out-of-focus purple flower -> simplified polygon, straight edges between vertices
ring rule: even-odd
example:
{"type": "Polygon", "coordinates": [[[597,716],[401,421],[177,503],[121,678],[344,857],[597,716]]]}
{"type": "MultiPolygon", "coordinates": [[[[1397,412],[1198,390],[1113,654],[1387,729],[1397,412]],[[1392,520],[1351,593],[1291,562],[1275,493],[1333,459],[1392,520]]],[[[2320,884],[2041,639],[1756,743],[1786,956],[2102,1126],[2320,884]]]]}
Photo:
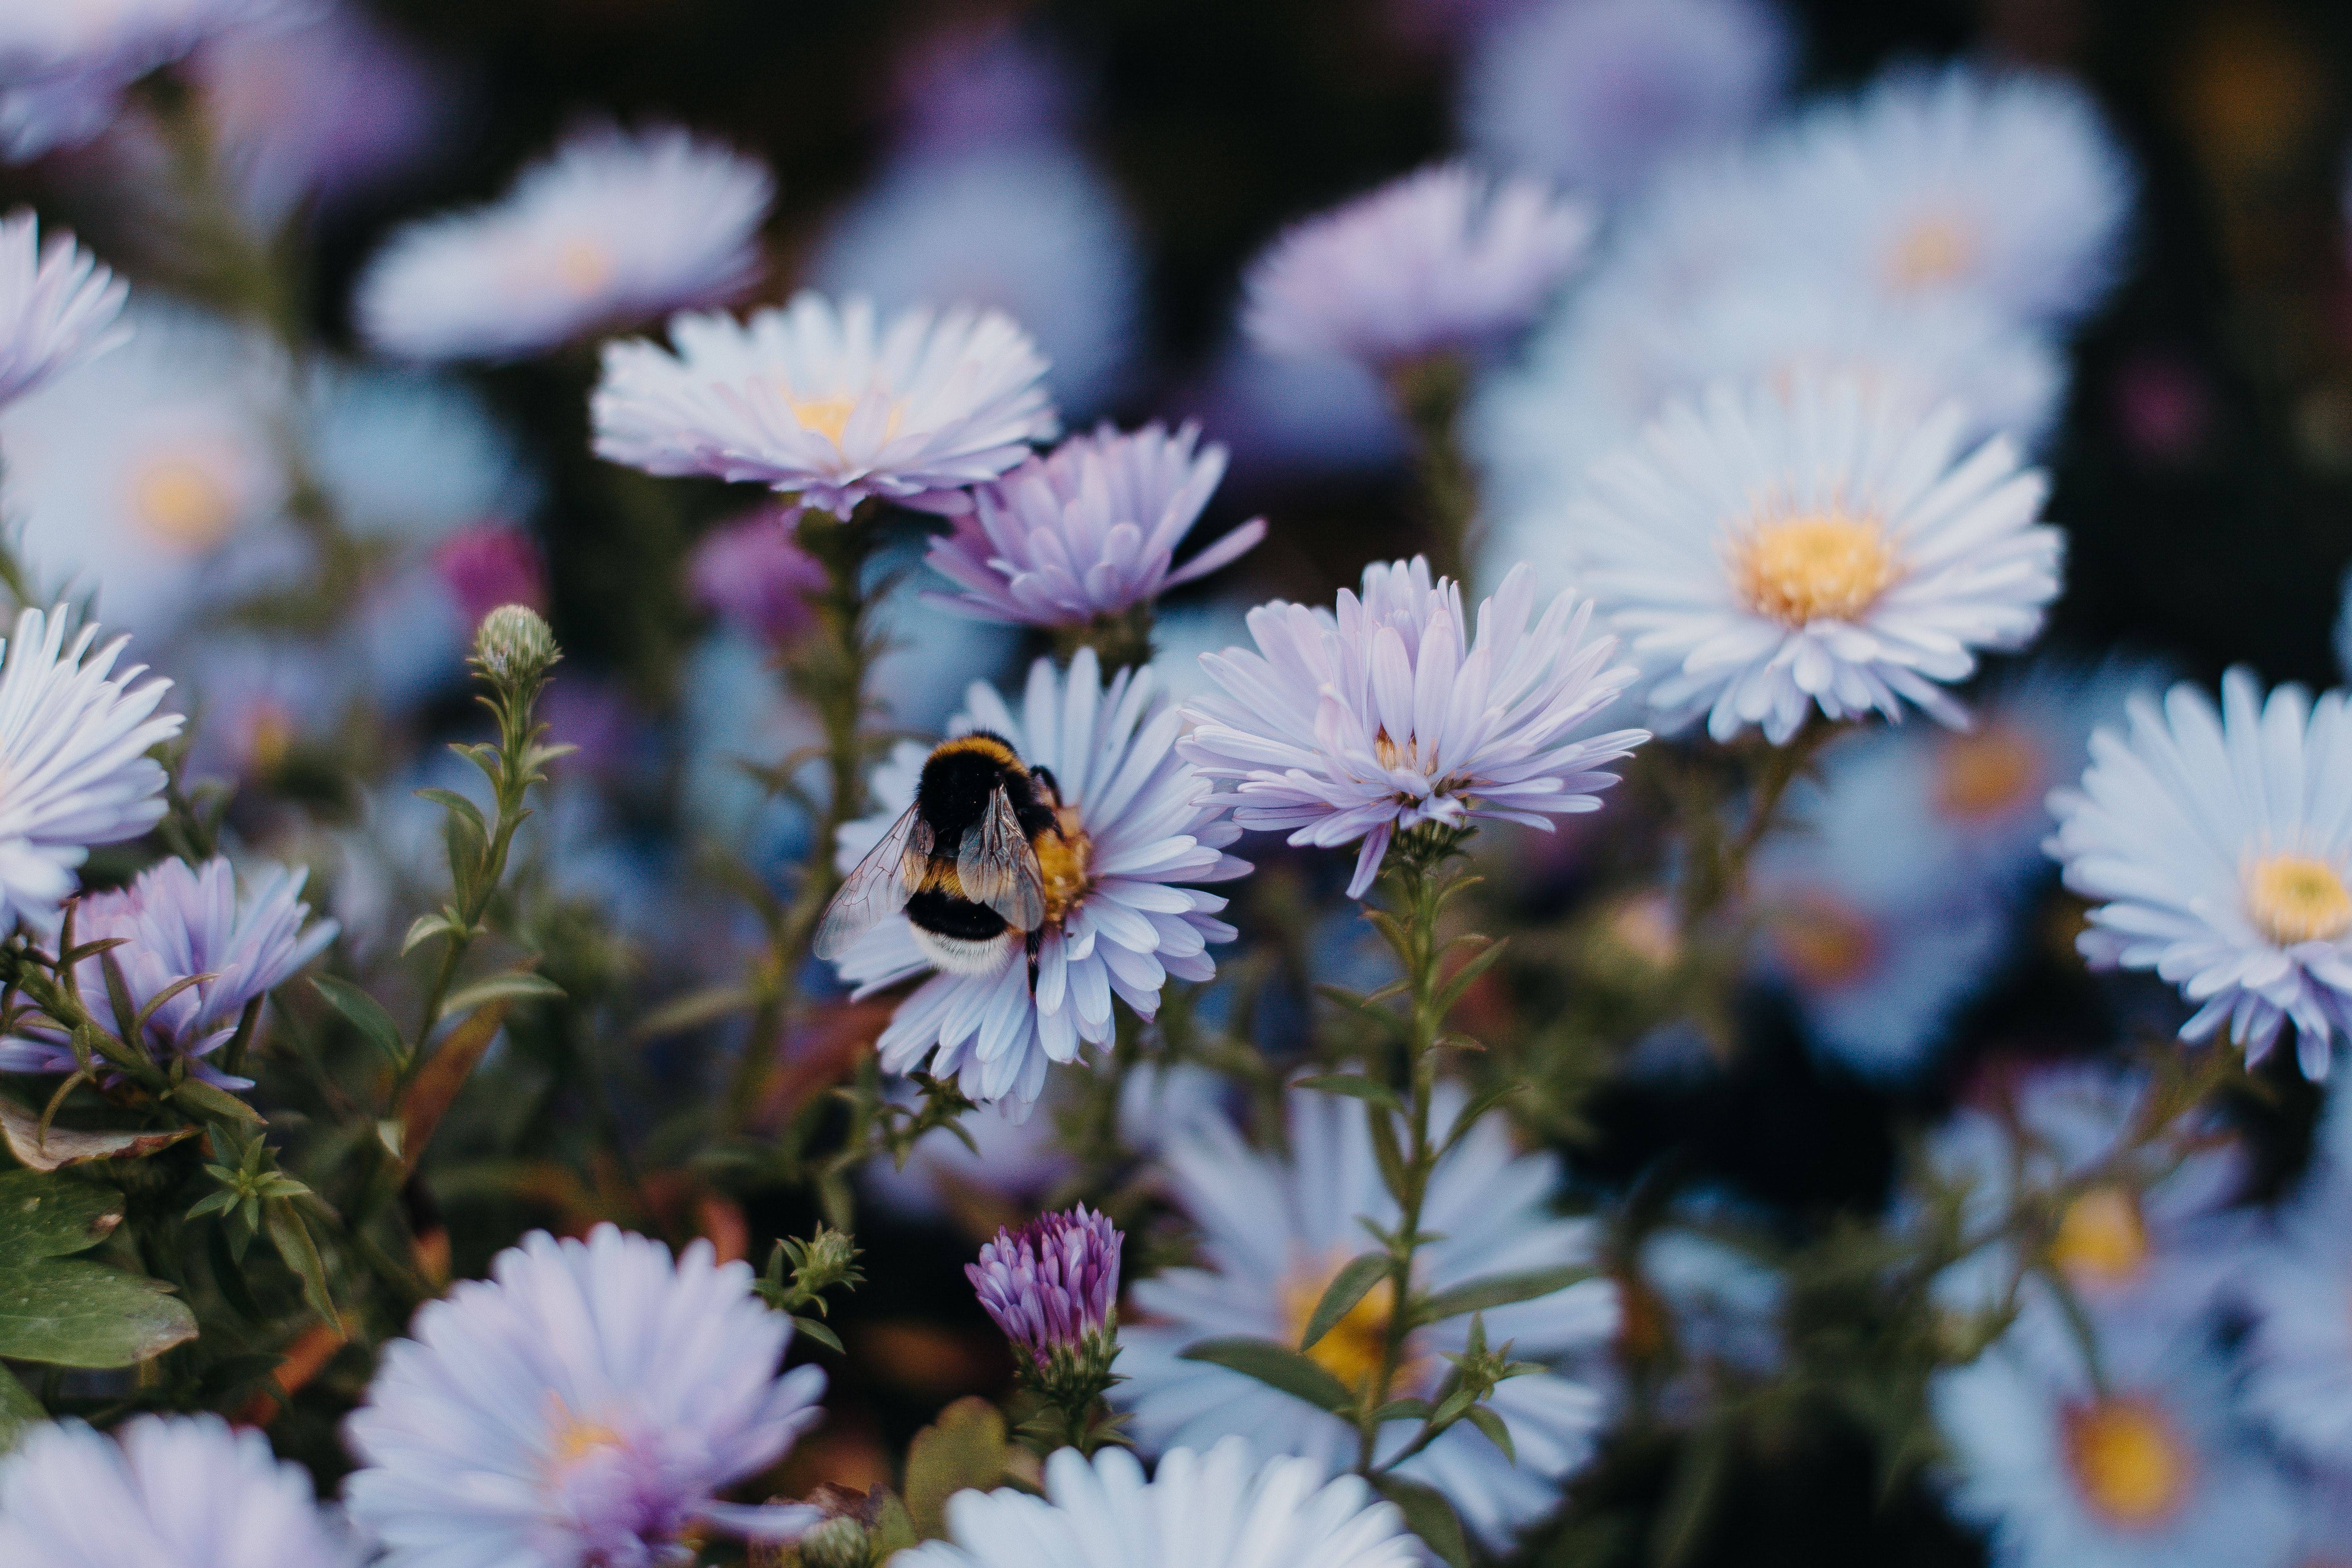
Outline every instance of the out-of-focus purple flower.
{"type": "Polygon", "coordinates": [[[488,207],[428,219],[396,233],[372,263],[357,287],[355,309],[360,332],[373,347],[396,357],[423,362],[513,358],[555,347],[601,329],[629,325],[681,307],[720,302],[740,292],[761,270],[757,235],[773,197],[773,181],[759,163],[673,127],[631,133],[602,125],[572,134],[550,158],[525,170],[505,198],[488,207]]]}
{"type": "Polygon", "coordinates": [[[1337,354],[1384,368],[1437,352],[1483,352],[1533,321],[1551,295],[1586,254],[1595,217],[1584,205],[1559,198],[1536,180],[1514,177],[1496,183],[1466,165],[1449,163],[1412,174],[1286,232],[1250,268],[1244,324],[1252,341],[1268,353],[1302,357],[1337,354]]]}
{"type": "Polygon", "coordinates": [[[467,625],[477,624],[491,610],[506,604],[520,604],[543,611],[548,600],[545,561],[538,544],[527,531],[503,522],[487,522],[462,530],[443,541],[432,552],[432,566],[450,590],[467,625]]]}
{"type": "Polygon", "coordinates": [[[776,1375],[792,1332],[790,1320],[758,1301],[746,1263],[719,1264],[708,1241],[696,1241],[674,1262],[667,1246],[604,1224],[583,1242],[535,1232],[492,1261],[492,1280],[463,1283],[418,1312],[411,1338],[389,1346],[365,1404],[347,1420],[346,1437],[364,1466],[345,1485],[348,1510],[388,1548],[382,1568],[437,1568],[457,1559],[513,1563],[650,1565],[674,1560],[681,1536],[709,1525],[760,1541],[791,1541],[821,1516],[810,1505],[734,1506],[717,1500],[717,1491],[772,1464],[819,1416],[824,1372],[812,1366],[776,1375]]]}
{"type": "Polygon", "coordinates": [[[826,580],[823,567],[798,545],[793,533],[801,510],[789,505],[764,508],[713,531],[698,543],[688,564],[688,581],[695,598],[727,625],[771,647],[781,647],[796,639],[813,619],[806,595],[823,589],[826,580]]]}
{"type": "Polygon", "coordinates": [[[330,205],[380,185],[430,158],[451,141],[456,96],[447,75],[418,49],[352,4],[327,3],[300,26],[239,31],[199,49],[188,63],[230,180],[249,219],[259,228],[274,227],[308,198],[330,205]]]}
{"type": "MultiPolygon", "coordinates": [[[[74,936],[78,943],[121,940],[107,955],[120,970],[134,1011],[142,1011],[191,976],[211,976],[156,1004],[137,1043],[159,1061],[185,1060],[189,1073],[226,1089],[249,1088],[251,1080],[226,1075],[205,1059],[236,1033],[244,1008],[289,979],[337,935],[333,920],[306,925],[311,911],[299,898],[308,872],[269,866],[249,882],[242,898],[229,860],[217,857],[197,870],[178,858],[160,861],[126,889],[87,895],[75,910],[74,936]]],[[[66,1027],[37,1016],[20,1026],[23,1033],[0,1042],[0,1070],[45,1073],[73,1071],[77,1064],[66,1027]]],[[[76,965],[74,978],[83,1006],[102,1022],[115,1020],[104,959],[95,956],[76,965]]]]}
{"type": "Polygon", "coordinates": [[[43,246],[34,214],[23,211],[0,221],[0,405],[5,405],[65,369],[116,347],[130,336],[130,327],[117,323],[128,288],[68,234],[54,234],[43,246]]]}
{"type": "Polygon", "coordinates": [[[1349,895],[1357,898],[1371,884],[1393,835],[1430,822],[1458,827],[1479,819],[1510,820],[1549,830],[1549,816],[1594,810],[1616,775],[1596,770],[1650,738],[1637,729],[1578,739],[1578,732],[1635,678],[1632,667],[1610,667],[1619,647],[1614,637],[1586,637],[1592,606],[1562,594],[1531,628],[1533,574],[1517,567],[1479,608],[1474,642],[1458,584],[1432,575],[1425,559],[1368,566],[1361,596],[1342,589],[1334,612],[1278,601],[1253,610],[1248,624],[1258,651],[1233,648],[1201,660],[1222,690],[1195,700],[1185,711],[1195,726],[1178,750],[1225,790],[1210,799],[1235,807],[1234,820],[1244,828],[1290,830],[1290,843],[1330,847],[1362,840],[1349,895]]]}
{"type": "Polygon", "coordinates": [[[1784,89],[1795,54],[1787,19],[1772,0],[1548,0],[1491,27],[1468,63],[1463,112],[1465,138],[1477,153],[1498,168],[1520,168],[1615,201],[1636,190],[1664,157],[1735,141],[1761,121],[1784,89]]]}
{"type": "Polygon", "coordinates": [[[757,480],[844,518],[869,496],[951,515],[970,509],[966,487],[997,478],[1029,455],[1029,443],[1052,437],[1058,425],[1042,382],[1046,366],[1026,332],[996,310],[909,309],[882,324],[869,300],[853,296],[841,305],[805,290],[782,308],[760,310],[744,322],[718,314],[681,315],[670,323],[675,353],[643,339],[608,344],[592,408],[598,455],[658,475],[708,474],[731,480],[757,480]]]}
{"type": "Polygon", "coordinates": [[[0,1562],[34,1568],[124,1568],[130,1564],[169,1564],[173,1568],[360,1568],[362,1552],[316,1503],[312,1480],[298,1465],[278,1460],[259,1431],[236,1431],[215,1415],[136,1417],[109,1438],[77,1420],[35,1428],[0,1465],[0,1562]]]}
{"type": "Polygon", "coordinates": [[[243,26],[301,14],[303,0],[12,0],[0,9],[0,158],[22,160],[88,141],[106,129],[120,110],[123,91],[142,76],[183,58],[198,45],[243,26]]]}
{"type": "Polygon", "coordinates": [[[1043,626],[1082,625],[1098,616],[1116,616],[1233,562],[1265,536],[1264,518],[1243,524],[1171,571],[1171,553],[1199,516],[1225,469],[1225,451],[1214,443],[1196,451],[1200,427],[1189,423],[1172,436],[1158,423],[1124,436],[1106,424],[1090,436],[1077,436],[974,493],[974,510],[958,520],[952,534],[933,539],[927,560],[962,592],[928,595],[932,601],[988,619],[1043,626]]]}
{"type": "Polygon", "coordinates": [[[144,666],[111,673],[128,636],[91,651],[99,628],[91,624],[75,633],[73,614],[60,606],[47,613],[29,608],[20,613],[0,664],[0,776],[13,784],[0,798],[0,921],[47,924],[74,887],[89,846],[139,837],[165,815],[165,772],[147,752],[181,732],[181,714],[155,714],[169,680],[134,685],[144,666]]]}
{"type": "Polygon", "coordinates": [[[898,62],[890,89],[901,152],[968,153],[975,150],[1049,142],[1061,136],[1070,121],[1075,90],[1064,60],[1007,18],[1001,16],[950,24],[919,40],[898,62]]]}
{"type": "Polygon", "coordinates": [[[1115,1331],[1122,1236],[1105,1215],[1088,1211],[1083,1204],[1071,1212],[1045,1214],[1016,1232],[1000,1228],[995,1239],[982,1246],[977,1262],[964,1268],[984,1309],[1008,1338],[1041,1368],[1056,1353],[1077,1354],[1115,1331]]]}

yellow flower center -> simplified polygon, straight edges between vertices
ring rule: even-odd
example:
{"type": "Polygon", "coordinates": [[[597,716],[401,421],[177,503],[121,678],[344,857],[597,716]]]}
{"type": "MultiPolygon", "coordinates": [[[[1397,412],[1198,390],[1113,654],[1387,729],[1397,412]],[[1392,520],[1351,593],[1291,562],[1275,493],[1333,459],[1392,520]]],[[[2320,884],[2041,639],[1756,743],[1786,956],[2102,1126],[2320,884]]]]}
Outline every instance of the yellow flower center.
{"type": "Polygon", "coordinates": [[[616,1429],[602,1423],[584,1420],[573,1415],[560,1395],[550,1394],[550,1436],[544,1467],[551,1471],[562,1471],[593,1454],[621,1447],[624,1439],[616,1429]]]}
{"type": "Polygon", "coordinates": [[[2145,1226],[2136,1195],[2126,1188],[2109,1186],[2091,1189],[2073,1200],[2063,1213],[2050,1248],[2051,1259],[2077,1288],[2118,1287],[2137,1278],[2146,1263],[2149,1250],[2145,1226]]]}
{"type": "Polygon", "coordinates": [[[1849,906],[1822,893],[1801,898],[1776,913],[1771,935],[1782,963],[1801,984],[1811,990],[1831,990],[1856,982],[1870,973],[1877,959],[1877,944],[1869,921],[1849,906]]]}
{"type": "MultiPolygon", "coordinates": [[[[1390,1282],[1383,1279],[1304,1353],[1351,1390],[1360,1390],[1377,1378],[1383,1361],[1393,1310],[1393,1290],[1390,1282]]],[[[1344,1258],[1335,1258],[1328,1267],[1318,1265],[1295,1272],[1282,1290],[1287,1342],[1296,1345],[1344,1258]]],[[[1421,1369],[1408,1349],[1398,1368],[1391,1392],[1401,1394],[1417,1385],[1421,1369]]]]}
{"type": "Polygon", "coordinates": [[[2147,1530],[2163,1522],[2186,1501],[2192,1478],[2192,1458],[2164,1414],[2143,1401],[2112,1396],[2069,1410],[2064,1416],[2066,1455],[2076,1483],[2088,1502],[2117,1528],[2147,1530]]]}
{"type": "Polygon", "coordinates": [[[257,706],[249,720],[248,745],[252,767],[261,773],[274,773],[283,765],[291,749],[295,734],[293,722],[283,708],[274,702],[257,706]]]}
{"type": "Polygon", "coordinates": [[[2267,857],[2250,867],[2244,877],[2248,911],[2256,928],[2280,947],[2312,941],[2332,941],[2352,927],[2352,897],[2339,873],[2326,861],[2307,857],[2283,854],[2267,857]]]}
{"type": "Polygon", "coordinates": [[[1932,215],[1914,223],[1897,240],[1888,256],[1888,273],[1896,289],[1914,289],[1950,282],[1967,273],[1976,263],[1978,247],[1969,228],[1947,215],[1932,215]]]}
{"type": "Polygon", "coordinates": [[[845,427],[856,408],[857,400],[854,395],[842,395],[830,397],[805,399],[787,399],[788,407],[803,427],[824,437],[837,447],[841,444],[845,427]]]}
{"type": "Polygon", "coordinates": [[[2000,816],[2029,798],[2040,784],[2042,771],[2040,751],[2028,737],[2010,726],[1989,724],[1971,732],[1953,735],[1943,741],[1936,795],[1937,805],[1946,816],[1966,821],[1979,821],[2000,816]]]}
{"type": "Polygon", "coordinates": [[[1059,925],[1090,888],[1091,840],[1084,829],[1077,807],[1064,805],[1055,811],[1058,832],[1040,835],[1032,842],[1042,875],[1045,918],[1049,925],[1059,925]]]}
{"type": "Polygon", "coordinates": [[[1731,568],[1736,587],[1751,609],[1795,630],[1822,620],[1852,621],[1865,613],[1900,573],[1895,555],[1877,522],[1836,510],[1804,513],[1759,526],[1732,547],[1731,568]]]}
{"type": "Polygon", "coordinates": [[[599,241],[584,237],[573,237],[562,243],[554,258],[553,275],[562,288],[573,296],[583,298],[601,292],[611,281],[614,268],[609,249],[599,241]]]}
{"type": "Polygon", "coordinates": [[[1417,740],[1409,740],[1401,747],[1383,727],[1378,730],[1374,738],[1375,757],[1381,767],[1388,769],[1417,770],[1420,766],[1417,740]]]}
{"type": "Polygon", "coordinates": [[[222,542],[235,523],[235,506],[229,492],[213,467],[185,456],[162,455],[139,468],[131,483],[132,508],[137,520],[153,535],[193,551],[207,550],[222,542]]]}

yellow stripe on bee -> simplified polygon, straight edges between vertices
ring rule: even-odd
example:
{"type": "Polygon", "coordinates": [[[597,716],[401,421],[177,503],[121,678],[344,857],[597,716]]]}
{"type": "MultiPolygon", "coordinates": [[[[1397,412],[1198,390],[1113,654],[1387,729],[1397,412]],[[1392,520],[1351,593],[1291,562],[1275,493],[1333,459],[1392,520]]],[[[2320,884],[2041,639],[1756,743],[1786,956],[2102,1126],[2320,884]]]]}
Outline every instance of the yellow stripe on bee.
{"type": "Polygon", "coordinates": [[[1021,769],[1023,764],[1013,749],[997,737],[982,733],[974,733],[946,740],[935,748],[932,757],[960,754],[973,754],[982,756],[1012,769],[1021,769]]]}
{"type": "Polygon", "coordinates": [[[964,897],[954,860],[935,858],[928,863],[918,891],[938,892],[950,898],[961,899],[964,897]]]}

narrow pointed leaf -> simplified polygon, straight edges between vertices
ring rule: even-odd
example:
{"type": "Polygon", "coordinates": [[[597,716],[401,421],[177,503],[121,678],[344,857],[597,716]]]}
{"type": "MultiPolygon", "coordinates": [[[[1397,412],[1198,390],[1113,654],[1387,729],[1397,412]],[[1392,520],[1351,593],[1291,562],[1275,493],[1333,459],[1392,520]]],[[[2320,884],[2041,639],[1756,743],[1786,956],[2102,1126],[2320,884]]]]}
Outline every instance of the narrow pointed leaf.
{"type": "Polygon", "coordinates": [[[1193,1344],[1181,1352],[1181,1359],[1204,1362],[1226,1367],[1321,1409],[1337,1414],[1353,1409],[1356,1396],[1332,1373],[1305,1355],[1273,1342],[1245,1337],[1210,1339],[1193,1344]]]}
{"type": "Polygon", "coordinates": [[[1423,1300],[1415,1315],[1419,1322],[1431,1322],[1547,1296],[1593,1277],[1596,1270],[1586,1265],[1569,1265],[1542,1269],[1485,1276],[1433,1294],[1423,1300]]]}
{"type": "Polygon", "coordinates": [[[1297,1348],[1302,1352],[1309,1351],[1389,1273],[1390,1260],[1383,1253],[1364,1253],[1349,1260],[1334,1275],[1307,1323],[1297,1348]]]}
{"type": "Polygon", "coordinates": [[[1451,1504],[1435,1489],[1388,1472],[1372,1478],[1380,1491],[1403,1513],[1408,1526],[1450,1568],[1472,1568],[1469,1549],[1460,1521],[1451,1504]]]}

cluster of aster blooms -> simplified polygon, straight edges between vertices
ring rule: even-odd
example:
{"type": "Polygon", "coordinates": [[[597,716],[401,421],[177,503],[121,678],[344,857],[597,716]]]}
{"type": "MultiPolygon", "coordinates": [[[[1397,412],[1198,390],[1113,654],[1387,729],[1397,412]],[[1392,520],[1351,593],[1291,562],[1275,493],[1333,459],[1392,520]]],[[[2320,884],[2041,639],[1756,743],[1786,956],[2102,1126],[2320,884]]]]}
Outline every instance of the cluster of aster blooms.
{"type": "Polygon", "coordinates": [[[1784,106],[1797,43],[1765,0],[1549,0],[1418,8],[1461,46],[1460,153],[1294,226],[1235,276],[1234,346],[1159,419],[1065,432],[1140,386],[1138,232],[1068,130],[1076,94],[1034,37],[987,28],[913,50],[884,172],[786,277],[765,237],[781,195],[760,159],[678,126],[583,120],[491,200],[394,227],[336,300],[351,347],[313,337],[296,237],[324,205],[426,163],[446,83],[359,13],[291,0],[14,0],[0,20],[0,156],[209,223],[206,266],[110,268],[27,212],[0,225],[0,585],[16,603],[0,685],[0,1563],[189,1568],[1261,1568],[1614,1563],[1612,1542],[1704,1542],[1729,1466],[1816,1422],[1874,1446],[1886,1474],[2017,1568],[2307,1568],[2352,1541],[2352,1113],[2330,1095],[2300,1176],[2263,1188],[2238,1103],[2315,1092],[2352,1018],[2352,695],[2038,649],[2064,570],[2039,454],[2067,396],[2065,343],[2122,271],[2135,175],[2081,87],[2024,69],[1899,68],[1853,91],[1784,106]],[[1643,1092],[1730,1077],[1767,1013],[1804,1039],[1812,1074],[1925,1108],[1973,1008],[2061,922],[2071,969],[2130,972],[2076,1060],[1983,1070],[1868,1216],[1770,1215],[1662,1157],[1629,1186],[1589,1152],[1643,1092]],[[1245,471],[1346,453],[1404,491],[1420,538],[1301,604],[1247,591],[1283,526],[1227,500],[1245,471]],[[967,1231],[966,1279],[1011,1354],[902,1450],[884,1448],[867,1390],[966,1388],[858,1288],[967,1231]],[[587,422],[559,478],[467,378],[554,388],[587,422]],[[343,126],[268,89],[407,82],[343,126]],[[600,495],[602,535],[531,527],[547,495],[600,495]],[[620,580],[631,626],[566,611],[559,592],[620,580]],[[548,611],[619,668],[561,658],[548,611]]]}

